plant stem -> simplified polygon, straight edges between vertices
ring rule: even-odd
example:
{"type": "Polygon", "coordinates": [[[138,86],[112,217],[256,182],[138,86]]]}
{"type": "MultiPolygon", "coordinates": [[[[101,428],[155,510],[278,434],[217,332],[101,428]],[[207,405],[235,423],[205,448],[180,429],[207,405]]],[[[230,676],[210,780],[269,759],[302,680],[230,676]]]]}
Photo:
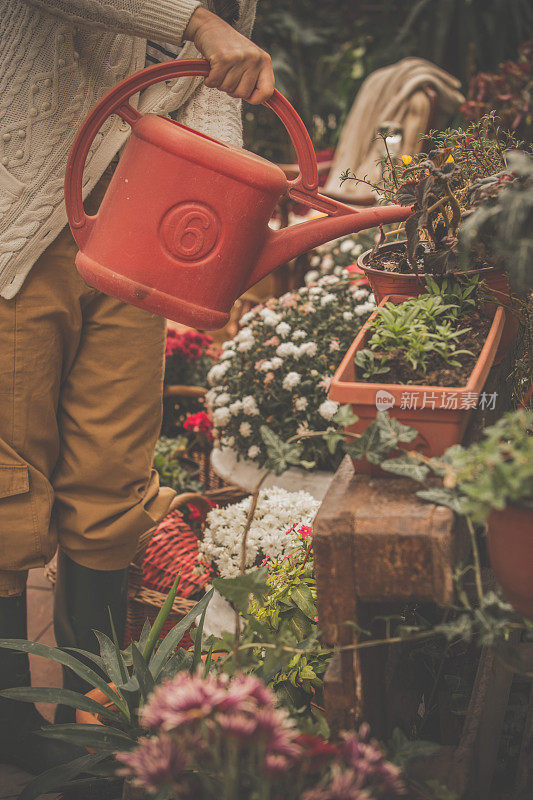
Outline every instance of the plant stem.
{"type": "Polygon", "coordinates": [[[465,517],[471,542],[472,552],[474,563],[473,565],[474,569],[476,588],[479,604],[482,605],[483,597],[482,578],[479,554],[477,543],[475,530],[472,522],[468,516],[465,517]]]}

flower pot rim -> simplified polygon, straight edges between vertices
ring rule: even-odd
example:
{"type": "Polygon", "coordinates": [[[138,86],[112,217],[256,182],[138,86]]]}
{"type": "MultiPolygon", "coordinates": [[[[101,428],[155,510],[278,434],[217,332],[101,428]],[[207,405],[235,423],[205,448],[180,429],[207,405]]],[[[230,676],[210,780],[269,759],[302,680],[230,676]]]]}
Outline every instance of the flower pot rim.
{"type": "MultiPolygon", "coordinates": [[[[328,395],[333,400],[341,402],[355,402],[361,404],[375,404],[376,391],[384,390],[395,396],[395,400],[400,400],[400,395],[405,392],[422,391],[436,393],[441,396],[451,393],[464,393],[479,392],[484,384],[495,357],[502,333],[506,315],[505,310],[502,306],[498,306],[485,342],[466,384],[462,386],[436,386],[419,383],[403,384],[370,383],[356,380],[348,381],[344,377],[356,353],[365,346],[370,325],[377,316],[377,310],[372,314],[361,329],[349,348],[333,377],[328,395]],[[358,395],[355,400],[354,393],[358,395]]],[[[398,304],[412,298],[401,294],[387,294],[378,306],[380,308],[390,301],[398,304]]],[[[424,409],[411,409],[416,412],[424,409]]],[[[465,411],[459,408],[454,411],[465,411]]]]}
{"type": "MultiPolygon", "coordinates": [[[[358,256],[356,264],[366,273],[368,273],[395,278],[396,276],[400,280],[412,279],[418,282],[423,281],[428,277],[434,277],[433,273],[425,273],[423,272],[418,275],[414,272],[402,273],[398,273],[375,268],[366,264],[365,260],[374,252],[376,248],[370,248],[358,256]]],[[[487,266],[474,269],[458,271],[450,274],[470,277],[494,272],[503,273],[503,270],[499,270],[494,267],[487,266]]],[[[403,239],[394,242],[390,242],[382,245],[378,245],[377,250],[394,250],[406,244],[407,240],[403,239]]]]}
{"type": "MultiPolygon", "coordinates": [[[[104,725],[100,721],[95,713],[76,708],[76,722],[79,724],[89,724],[104,725]]],[[[112,701],[98,688],[95,688],[87,692],[85,696],[107,707],[112,707],[113,705],[112,701]]],[[[108,685],[111,689],[116,690],[116,686],[112,681],[108,685]]]]}

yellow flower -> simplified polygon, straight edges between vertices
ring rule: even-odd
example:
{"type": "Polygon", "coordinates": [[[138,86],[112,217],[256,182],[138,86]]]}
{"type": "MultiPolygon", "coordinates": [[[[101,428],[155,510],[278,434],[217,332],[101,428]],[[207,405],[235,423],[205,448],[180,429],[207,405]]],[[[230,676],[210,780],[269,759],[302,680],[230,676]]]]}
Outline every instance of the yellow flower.
{"type": "Polygon", "coordinates": [[[402,155],[401,157],[403,164],[407,166],[408,165],[412,162],[413,159],[411,155],[402,155]]]}
{"type": "Polygon", "coordinates": [[[454,159],[452,155],[450,154],[446,160],[445,163],[454,163],[454,159]]]}

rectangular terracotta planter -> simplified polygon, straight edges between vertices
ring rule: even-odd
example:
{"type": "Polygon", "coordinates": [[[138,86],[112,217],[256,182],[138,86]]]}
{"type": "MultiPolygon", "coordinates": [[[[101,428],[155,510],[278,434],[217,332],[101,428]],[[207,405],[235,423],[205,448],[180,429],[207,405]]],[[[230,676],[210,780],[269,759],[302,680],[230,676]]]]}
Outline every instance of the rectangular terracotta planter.
{"type": "MultiPolygon", "coordinates": [[[[377,315],[376,311],[367,321],[351,345],[333,377],[328,396],[341,404],[351,404],[353,411],[359,418],[358,422],[348,428],[349,432],[362,433],[375,418],[378,408],[388,410],[389,415],[416,429],[419,435],[415,441],[407,446],[429,456],[439,456],[451,445],[460,443],[473,410],[476,406],[489,372],[494,362],[505,323],[505,309],[498,305],[485,343],[465,386],[445,387],[411,384],[405,385],[362,382],[358,381],[354,359],[355,354],[366,347],[370,324],[377,315]]],[[[410,298],[403,295],[388,295],[380,302],[380,307],[390,301],[397,304],[410,298]]]]}

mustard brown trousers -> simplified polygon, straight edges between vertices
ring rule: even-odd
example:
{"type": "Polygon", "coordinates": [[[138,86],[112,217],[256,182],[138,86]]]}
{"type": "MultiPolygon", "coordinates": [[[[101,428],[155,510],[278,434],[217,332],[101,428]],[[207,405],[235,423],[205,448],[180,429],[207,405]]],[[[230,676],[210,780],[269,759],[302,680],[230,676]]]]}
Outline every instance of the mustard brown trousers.
{"type": "MultiPolygon", "coordinates": [[[[104,295],[86,285],[75,269],[76,245],[67,227],[39,258],[14,300],[0,299],[0,598],[23,593],[28,569],[42,566],[52,557],[58,544],[72,561],[95,570],[118,570],[127,566],[135,552],[139,536],[166,516],[174,491],[159,487],[158,477],[151,464],[161,422],[165,320],[104,295]]],[[[109,178],[109,169],[90,199],[97,202],[109,178]]]]}

